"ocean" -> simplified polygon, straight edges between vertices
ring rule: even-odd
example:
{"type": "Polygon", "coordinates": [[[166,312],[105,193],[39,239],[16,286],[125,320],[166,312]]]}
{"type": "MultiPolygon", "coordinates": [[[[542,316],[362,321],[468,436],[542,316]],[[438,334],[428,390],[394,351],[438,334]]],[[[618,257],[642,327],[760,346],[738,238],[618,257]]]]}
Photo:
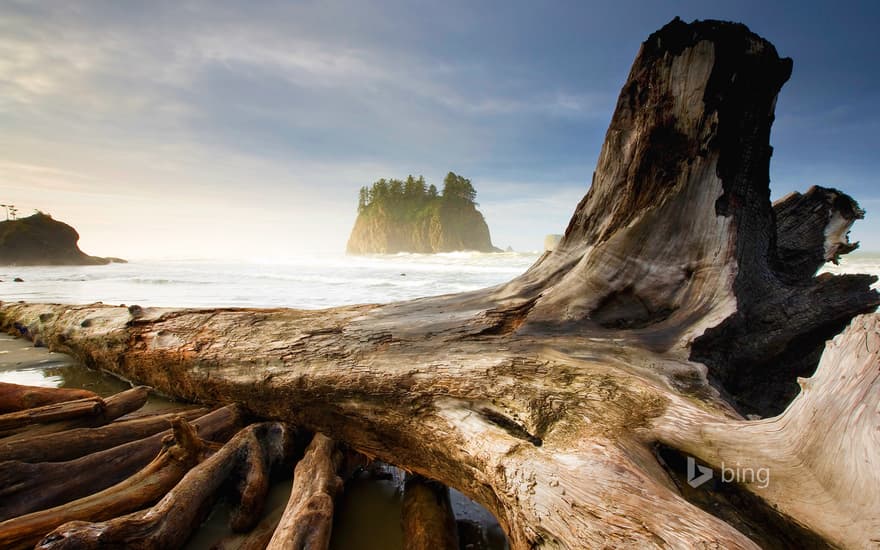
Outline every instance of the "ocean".
{"type": "MultiPolygon", "coordinates": [[[[101,266],[64,267],[0,267],[0,300],[80,304],[93,303],[178,307],[284,307],[315,309],[359,303],[381,303],[478,289],[507,281],[522,273],[538,259],[539,253],[499,253],[493,254],[458,252],[445,254],[401,254],[385,256],[337,256],[306,257],[281,263],[238,262],[201,260],[149,261],[101,266]],[[24,282],[11,282],[18,277],[24,282]]],[[[829,264],[822,270],[834,273],[868,273],[880,276],[880,254],[858,252],[843,258],[839,266],[829,264]]]]}
{"type": "Polygon", "coordinates": [[[147,306],[190,307],[286,307],[313,309],[360,303],[378,303],[473,290],[504,282],[524,272],[540,256],[536,253],[482,253],[457,252],[445,254],[402,254],[383,256],[339,256],[306,257],[278,263],[190,260],[135,262],[102,266],[50,267],[0,267],[0,300],[81,304],[96,302],[147,306]],[[25,282],[13,283],[13,278],[20,278],[25,282]]]}

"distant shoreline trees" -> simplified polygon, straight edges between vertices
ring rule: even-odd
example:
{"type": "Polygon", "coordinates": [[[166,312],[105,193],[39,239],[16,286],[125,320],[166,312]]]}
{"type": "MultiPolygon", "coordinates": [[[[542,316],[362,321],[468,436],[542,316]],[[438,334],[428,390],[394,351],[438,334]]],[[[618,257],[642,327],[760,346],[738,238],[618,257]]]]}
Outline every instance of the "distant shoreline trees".
{"type": "Polygon", "coordinates": [[[472,185],[470,180],[450,171],[444,179],[442,192],[438,193],[438,188],[434,184],[427,185],[423,176],[414,177],[410,174],[405,180],[381,178],[370,186],[361,187],[359,191],[358,208],[358,213],[362,214],[375,207],[380,206],[394,213],[411,212],[416,212],[429,205],[440,203],[447,203],[470,204],[475,206],[476,191],[472,185]]]}

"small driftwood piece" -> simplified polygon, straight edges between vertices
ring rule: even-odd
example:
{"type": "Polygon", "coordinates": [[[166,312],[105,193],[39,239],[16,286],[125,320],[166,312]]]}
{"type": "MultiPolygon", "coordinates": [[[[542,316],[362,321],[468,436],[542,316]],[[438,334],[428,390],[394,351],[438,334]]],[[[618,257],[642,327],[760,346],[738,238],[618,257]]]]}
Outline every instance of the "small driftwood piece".
{"type": "Polygon", "coordinates": [[[21,516],[0,523],[0,548],[9,549],[31,548],[46,534],[58,526],[71,521],[100,521],[116,517],[152,505],[176,485],[191,468],[203,460],[208,449],[204,442],[197,436],[194,427],[182,420],[173,420],[173,437],[168,437],[162,450],[154,460],[135,475],[116,485],[100,492],[63,505],[21,516]]]}
{"type": "Polygon", "coordinates": [[[332,529],[334,502],[336,495],[341,491],[343,483],[338,473],[343,464],[344,457],[335,441],[320,433],[316,432],[302,459],[295,467],[293,485],[290,498],[284,513],[268,545],[265,550],[325,550],[329,545],[332,529]]]}
{"type": "Polygon", "coordinates": [[[90,397],[88,398],[47,405],[0,415],[0,434],[11,433],[15,430],[34,424],[42,424],[77,418],[84,416],[98,416],[104,409],[104,401],[99,397],[90,397]]]}
{"type": "Polygon", "coordinates": [[[214,502],[219,489],[236,470],[244,469],[239,505],[233,513],[232,523],[243,528],[251,528],[260,517],[268,486],[269,470],[273,464],[282,460],[290,446],[287,442],[291,432],[284,425],[277,423],[264,423],[249,426],[240,432],[212,456],[194,468],[159,502],[151,508],[99,523],[76,521],[62,525],[46,536],[36,547],[41,550],[56,550],[71,549],[84,550],[111,547],[144,550],[178,549],[206,516],[214,502]]]}
{"type": "Polygon", "coordinates": [[[284,511],[284,507],[280,506],[277,510],[273,510],[264,516],[257,526],[247,533],[235,533],[225,537],[212,546],[210,550],[265,550],[272,538],[276,530],[284,511]]]}
{"type": "Polygon", "coordinates": [[[0,413],[8,413],[70,401],[98,397],[95,393],[84,389],[62,388],[49,388],[8,383],[0,383],[0,413]]]}
{"type": "Polygon", "coordinates": [[[0,435],[5,436],[4,442],[19,438],[50,434],[77,428],[102,426],[143,407],[150,393],[150,387],[139,386],[103,399],[97,397],[10,413],[0,417],[0,435]]]}
{"type": "Polygon", "coordinates": [[[93,453],[145,438],[168,429],[172,418],[178,416],[188,421],[192,421],[209,413],[207,409],[199,408],[160,414],[149,415],[128,420],[121,420],[96,428],[79,428],[51,434],[37,435],[11,440],[0,439],[0,461],[16,461],[33,463],[42,462],[59,462],[71,460],[93,453]]]}
{"type": "Polygon", "coordinates": [[[459,546],[457,527],[450,499],[449,488],[437,482],[416,474],[408,476],[405,483],[402,512],[404,550],[457,550],[459,546]]]}
{"type": "MultiPolygon", "coordinates": [[[[11,461],[0,463],[0,520],[5,520],[40,510],[61,505],[105,489],[124,480],[146,466],[161,450],[170,432],[166,431],[146,438],[64,462],[35,464],[11,461]]],[[[242,413],[236,406],[227,406],[195,420],[193,425],[202,440],[225,441],[243,426],[242,413]]]]}

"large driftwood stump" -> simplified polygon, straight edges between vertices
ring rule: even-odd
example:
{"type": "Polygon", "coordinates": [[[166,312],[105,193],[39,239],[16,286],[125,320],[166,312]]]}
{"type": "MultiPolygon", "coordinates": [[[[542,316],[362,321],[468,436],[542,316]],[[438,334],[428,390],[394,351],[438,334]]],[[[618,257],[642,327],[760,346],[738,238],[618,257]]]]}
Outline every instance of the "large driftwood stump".
{"type": "Polygon", "coordinates": [[[240,402],[259,416],[288,421],[323,433],[371,456],[450,485],[487,506],[498,517],[514,549],[619,547],[754,548],[772,539],[864,549],[880,541],[880,444],[877,365],[880,361],[880,320],[871,313],[880,301],[869,276],[815,276],[817,267],[852,249],[846,231],[863,214],[854,201],[839,191],[818,188],[771,205],[769,187],[770,131],[777,94],[791,72],[791,61],[742,25],[709,21],[686,24],[676,19],[646,40],[621,93],[588,193],[577,207],[562,242],[512,282],[482,291],[381,305],[366,305],[319,311],[275,310],[144,310],[134,319],[125,307],[6,304],[0,310],[3,326],[41,339],[50,347],[170,394],[203,402],[240,402]],[[747,479],[734,487],[749,510],[697,507],[674,475],[675,456],[702,468],[738,465],[769,470],[769,484],[747,479]],[[745,413],[771,418],[745,421],[745,413]]]}

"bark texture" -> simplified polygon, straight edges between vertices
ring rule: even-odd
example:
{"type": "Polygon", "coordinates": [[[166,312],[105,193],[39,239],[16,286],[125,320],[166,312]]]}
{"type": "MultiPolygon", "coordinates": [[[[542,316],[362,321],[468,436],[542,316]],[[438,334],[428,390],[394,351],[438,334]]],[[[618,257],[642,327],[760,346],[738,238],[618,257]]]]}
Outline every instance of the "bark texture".
{"type": "Polygon", "coordinates": [[[302,460],[298,462],[294,472],[294,482],[287,506],[273,535],[266,548],[268,550],[326,550],[329,546],[332,529],[334,502],[336,495],[342,490],[342,480],[338,474],[343,464],[343,455],[336,442],[322,434],[316,433],[308,447],[302,460]]]}
{"type": "Polygon", "coordinates": [[[456,521],[453,512],[448,488],[434,481],[417,475],[408,477],[405,484],[402,511],[402,520],[404,544],[405,550],[458,550],[459,544],[456,521]]]}
{"type": "Polygon", "coordinates": [[[324,433],[360,452],[452,486],[488,507],[500,521],[513,548],[758,548],[763,536],[693,505],[657,456],[660,443],[714,467],[736,463],[771,468],[770,486],[738,485],[762,510],[765,528],[796,531],[825,544],[853,548],[873,547],[880,538],[880,499],[877,314],[870,314],[880,302],[870,276],[813,276],[819,264],[853,248],[845,235],[861,211],[852,199],[837,191],[818,189],[771,205],[769,188],[770,132],[777,93],[789,76],[792,62],[742,25],[712,21],[687,24],[675,19],[644,42],[620,95],[590,187],[559,245],[512,282],[476,292],[381,305],[363,305],[321,311],[220,309],[202,310],[129,309],[104,306],[4,304],[0,309],[1,324],[100,367],[180,397],[206,403],[240,402],[258,416],[286,421],[324,433]],[[746,422],[743,412],[774,417],[746,422]]]}
{"type": "Polygon", "coordinates": [[[105,490],[60,506],[24,515],[0,522],[0,548],[32,548],[44,534],[61,524],[71,521],[83,520],[98,521],[115,517],[151,505],[177,484],[190,468],[205,458],[208,448],[197,436],[194,428],[182,420],[174,420],[174,437],[167,442],[165,447],[153,461],[135,475],[116,485],[105,490]]]}
{"type": "Polygon", "coordinates": [[[287,441],[288,431],[283,425],[276,423],[254,424],[239,432],[233,439],[214,454],[188,472],[178,484],[154,506],[146,510],[98,523],[75,521],[60,526],[38,543],[37,548],[48,550],[76,549],[81,550],[111,547],[137,549],[179,549],[207,515],[221,486],[242,466],[245,470],[246,487],[232,521],[242,526],[242,516],[253,522],[246,527],[252,528],[259,518],[268,487],[268,471],[272,464],[283,460],[290,445],[287,441]]]}
{"type": "Polygon", "coordinates": [[[93,392],[81,389],[63,388],[49,388],[20,385],[8,383],[0,383],[0,413],[6,413],[69,401],[97,397],[93,392]]]}

